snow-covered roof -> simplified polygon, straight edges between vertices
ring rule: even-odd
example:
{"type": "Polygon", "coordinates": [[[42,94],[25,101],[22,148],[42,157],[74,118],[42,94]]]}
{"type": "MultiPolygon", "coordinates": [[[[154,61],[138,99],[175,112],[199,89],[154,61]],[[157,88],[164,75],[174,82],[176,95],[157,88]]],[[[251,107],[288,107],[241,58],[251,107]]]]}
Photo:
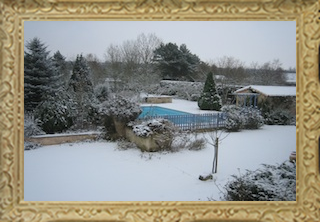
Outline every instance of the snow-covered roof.
{"type": "Polygon", "coordinates": [[[247,86],[235,91],[235,93],[241,93],[248,89],[250,89],[258,93],[265,94],[263,95],[270,96],[296,96],[296,87],[294,86],[271,86],[253,85],[249,85],[251,86],[247,86]]]}

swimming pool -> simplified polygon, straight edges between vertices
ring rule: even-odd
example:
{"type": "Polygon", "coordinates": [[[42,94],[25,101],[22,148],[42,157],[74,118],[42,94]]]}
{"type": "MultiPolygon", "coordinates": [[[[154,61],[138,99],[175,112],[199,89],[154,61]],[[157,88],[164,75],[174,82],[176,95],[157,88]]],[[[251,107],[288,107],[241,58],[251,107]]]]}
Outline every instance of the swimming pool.
{"type": "Polygon", "coordinates": [[[142,108],[141,106],[142,112],[138,118],[140,119],[148,117],[160,117],[174,115],[193,115],[190,113],[184,112],[171,109],[161,107],[157,106],[143,106],[142,108]]]}
{"type": "Polygon", "coordinates": [[[144,106],[140,108],[144,111],[139,115],[138,119],[147,119],[160,117],[168,120],[174,124],[174,125],[178,126],[182,129],[203,129],[207,128],[220,127],[224,125],[226,117],[225,113],[217,113],[197,114],[193,114],[181,111],[166,108],[155,106],[144,106]]]}

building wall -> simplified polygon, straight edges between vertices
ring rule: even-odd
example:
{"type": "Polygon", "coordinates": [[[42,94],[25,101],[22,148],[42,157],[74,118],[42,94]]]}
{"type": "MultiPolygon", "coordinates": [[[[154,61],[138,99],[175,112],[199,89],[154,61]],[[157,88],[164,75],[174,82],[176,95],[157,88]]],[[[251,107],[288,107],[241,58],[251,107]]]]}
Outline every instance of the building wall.
{"type": "MultiPolygon", "coordinates": [[[[270,109],[272,110],[279,109],[289,111],[291,114],[296,115],[296,97],[294,96],[267,96],[263,94],[259,94],[257,97],[257,104],[260,109],[263,103],[267,103],[270,109]]],[[[236,96],[237,105],[241,106],[244,105],[244,101],[246,98],[247,102],[246,105],[250,105],[248,103],[248,97],[242,96],[236,96]]],[[[251,91],[247,89],[242,91],[236,94],[247,93],[251,93],[251,91]]]]}

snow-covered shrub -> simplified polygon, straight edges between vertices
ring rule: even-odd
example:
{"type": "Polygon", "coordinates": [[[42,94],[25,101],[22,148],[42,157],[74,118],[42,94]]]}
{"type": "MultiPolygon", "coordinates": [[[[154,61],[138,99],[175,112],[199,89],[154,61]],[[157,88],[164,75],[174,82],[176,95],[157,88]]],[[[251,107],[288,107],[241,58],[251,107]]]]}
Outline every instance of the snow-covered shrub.
{"type": "Polygon", "coordinates": [[[276,111],[272,111],[265,113],[265,123],[269,125],[288,125],[292,124],[293,121],[294,123],[294,118],[288,111],[284,110],[274,110],[276,111]]]}
{"type": "Polygon", "coordinates": [[[230,105],[228,106],[224,106],[221,110],[227,114],[226,124],[225,122],[225,128],[229,131],[234,132],[238,131],[242,129],[257,129],[264,125],[264,119],[260,113],[258,109],[250,107],[241,107],[234,105],[230,105]]]}
{"type": "Polygon", "coordinates": [[[36,108],[35,113],[35,118],[39,119],[42,130],[48,133],[52,133],[61,132],[70,128],[73,124],[74,119],[76,116],[75,104],[71,98],[65,92],[55,93],[55,96],[48,96],[46,101],[44,101],[36,108]]]}
{"type": "Polygon", "coordinates": [[[175,133],[171,146],[171,151],[177,152],[178,151],[184,149],[192,150],[196,151],[205,148],[206,142],[206,140],[205,139],[201,137],[199,138],[197,133],[193,132],[180,132],[182,131],[175,133]]]}
{"type": "Polygon", "coordinates": [[[155,118],[157,119],[153,119],[144,121],[140,121],[132,122],[128,123],[128,126],[132,127],[134,134],[141,137],[148,137],[152,135],[157,134],[163,133],[166,131],[171,131],[173,132],[175,130],[172,123],[169,121],[165,119],[159,118],[155,118]]]}
{"type": "Polygon", "coordinates": [[[99,112],[103,115],[110,116],[121,122],[127,123],[134,120],[139,116],[142,111],[139,104],[131,99],[116,95],[112,98],[109,99],[101,104],[100,107],[99,112]]]}
{"type": "Polygon", "coordinates": [[[203,150],[201,149],[205,148],[206,140],[203,138],[197,138],[197,139],[190,141],[191,142],[187,144],[186,148],[190,150],[203,150]]]}
{"type": "Polygon", "coordinates": [[[257,109],[252,107],[247,107],[242,109],[242,116],[243,114],[245,118],[244,125],[244,129],[257,129],[263,126],[264,124],[264,119],[260,113],[261,112],[257,109]]]}
{"type": "Polygon", "coordinates": [[[165,119],[159,118],[155,119],[154,119],[143,121],[137,121],[128,123],[128,126],[132,128],[133,131],[136,136],[141,137],[147,138],[148,137],[152,137],[161,150],[172,150],[172,143],[175,136],[177,130],[171,122],[165,119]]]}
{"type": "Polygon", "coordinates": [[[38,120],[34,118],[33,114],[29,113],[25,113],[24,118],[24,137],[28,137],[38,135],[42,135],[46,133],[38,126],[39,121],[38,120]]]}
{"type": "Polygon", "coordinates": [[[234,175],[231,177],[235,178],[224,186],[225,190],[223,199],[227,201],[296,201],[296,167],[295,163],[285,162],[277,166],[264,164],[263,169],[259,169],[255,171],[248,171],[243,175],[240,174],[239,176],[234,175]]]}
{"type": "Polygon", "coordinates": [[[99,105],[99,115],[103,121],[106,132],[106,139],[117,139],[125,136],[125,127],[127,123],[134,120],[139,116],[142,111],[139,104],[135,100],[128,98],[122,96],[116,95],[99,105]]]}
{"type": "Polygon", "coordinates": [[[94,89],[94,94],[97,99],[101,102],[103,102],[107,100],[110,93],[110,90],[108,85],[104,84],[98,84],[94,89]]]}
{"type": "Polygon", "coordinates": [[[245,119],[243,115],[241,113],[241,109],[239,106],[231,105],[229,106],[223,106],[221,111],[226,113],[227,114],[227,118],[225,122],[225,127],[227,131],[234,132],[240,131],[243,127],[245,123],[245,119]]]}
{"type": "Polygon", "coordinates": [[[24,142],[24,150],[32,150],[37,148],[41,146],[40,145],[36,143],[30,142],[24,142]]]}

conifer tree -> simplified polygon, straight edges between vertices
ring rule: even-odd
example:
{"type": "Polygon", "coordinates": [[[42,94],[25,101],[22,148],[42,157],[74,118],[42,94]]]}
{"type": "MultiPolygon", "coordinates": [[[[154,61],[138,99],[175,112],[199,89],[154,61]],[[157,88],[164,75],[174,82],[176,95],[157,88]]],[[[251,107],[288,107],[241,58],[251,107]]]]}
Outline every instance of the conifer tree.
{"type": "Polygon", "coordinates": [[[56,74],[51,60],[49,56],[50,51],[47,51],[47,46],[39,40],[41,39],[35,37],[30,41],[26,45],[26,50],[24,54],[24,88],[25,110],[28,111],[33,111],[41,102],[45,100],[46,96],[54,93],[57,89],[57,81],[59,78],[56,74]]]}
{"type": "Polygon", "coordinates": [[[68,85],[68,91],[72,97],[73,100],[77,103],[77,107],[78,117],[76,123],[77,127],[82,128],[90,122],[90,113],[92,113],[94,108],[94,104],[97,103],[96,99],[94,95],[93,85],[91,77],[91,72],[84,57],[81,55],[77,55],[77,57],[73,67],[73,71],[68,85]]]}
{"type": "Polygon", "coordinates": [[[209,72],[207,76],[203,91],[198,101],[198,105],[201,110],[213,110],[220,111],[222,105],[221,104],[221,99],[218,93],[217,94],[216,86],[215,82],[213,78],[213,73],[211,72],[209,72]]]}
{"type": "Polygon", "coordinates": [[[52,58],[54,69],[55,67],[55,71],[57,74],[58,82],[59,86],[65,85],[66,80],[69,80],[68,70],[67,63],[65,59],[66,59],[60,52],[59,50],[55,52],[52,58]]]}

